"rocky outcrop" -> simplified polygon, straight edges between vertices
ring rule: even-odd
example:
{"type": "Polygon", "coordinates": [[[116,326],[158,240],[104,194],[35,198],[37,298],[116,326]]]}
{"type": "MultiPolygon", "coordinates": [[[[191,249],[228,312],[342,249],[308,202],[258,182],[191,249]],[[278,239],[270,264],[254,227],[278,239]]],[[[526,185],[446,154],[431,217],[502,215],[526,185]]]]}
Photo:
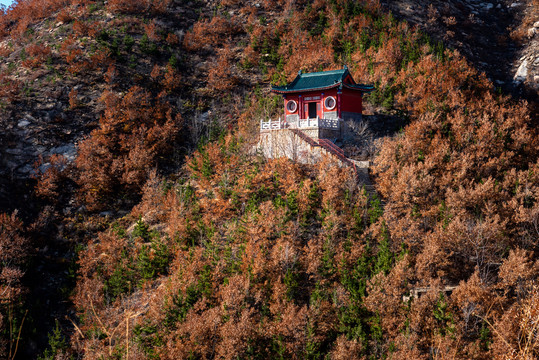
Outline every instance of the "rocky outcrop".
{"type": "MultiPolygon", "coordinates": [[[[513,79],[517,85],[523,85],[536,91],[539,90],[539,21],[535,21],[526,31],[526,36],[521,40],[525,43],[520,51],[521,57],[513,65],[514,76],[513,79]]],[[[530,16],[537,16],[539,19],[539,9],[531,9],[527,10],[534,13],[527,15],[530,16]]]]}
{"type": "Polygon", "coordinates": [[[491,0],[487,1],[477,0],[438,1],[408,0],[406,1],[382,1],[397,17],[405,19],[421,28],[439,40],[443,41],[446,46],[456,49],[475,65],[477,69],[484,72],[495,86],[518,97],[530,95],[521,91],[523,86],[537,90],[539,77],[539,11],[532,0],[491,0]],[[533,19],[530,26],[523,31],[519,30],[529,19],[533,19]]]}

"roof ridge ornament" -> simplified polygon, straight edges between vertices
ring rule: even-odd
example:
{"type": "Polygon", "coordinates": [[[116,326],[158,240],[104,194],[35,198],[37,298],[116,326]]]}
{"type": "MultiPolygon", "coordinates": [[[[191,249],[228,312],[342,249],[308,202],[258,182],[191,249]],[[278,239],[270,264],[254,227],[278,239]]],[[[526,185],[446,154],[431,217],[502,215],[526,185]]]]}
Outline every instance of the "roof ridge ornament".
{"type": "Polygon", "coordinates": [[[298,72],[298,76],[301,76],[302,75],[302,71],[301,68],[298,72]]]}
{"type": "Polygon", "coordinates": [[[344,70],[348,70],[348,67],[345,63],[343,67],[344,70]]]}

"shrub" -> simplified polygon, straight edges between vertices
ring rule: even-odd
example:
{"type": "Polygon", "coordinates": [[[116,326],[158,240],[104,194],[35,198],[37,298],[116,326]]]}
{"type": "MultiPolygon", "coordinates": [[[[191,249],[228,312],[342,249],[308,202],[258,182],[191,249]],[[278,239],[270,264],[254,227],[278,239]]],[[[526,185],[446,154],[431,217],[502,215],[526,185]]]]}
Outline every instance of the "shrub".
{"type": "Polygon", "coordinates": [[[25,271],[26,264],[30,254],[30,244],[27,238],[23,234],[23,223],[18,219],[16,211],[10,215],[4,213],[0,213],[0,319],[0,357],[7,357],[8,353],[13,356],[19,344],[19,336],[26,316],[22,310],[23,295],[25,290],[21,281],[25,271]]]}
{"type": "Polygon", "coordinates": [[[92,132],[91,136],[80,144],[78,157],[76,161],[77,166],[81,172],[79,180],[81,187],[81,195],[90,206],[100,206],[107,197],[120,191],[124,193],[129,192],[133,197],[139,191],[147,178],[150,168],[156,165],[156,157],[170,149],[170,144],[176,133],[179,120],[179,116],[173,117],[172,112],[165,103],[152,99],[149,93],[145,92],[142,88],[136,86],[131,88],[127,94],[121,98],[110,92],[105,92],[102,97],[106,110],[100,121],[100,127],[92,132]]]}
{"type": "Polygon", "coordinates": [[[190,51],[197,51],[207,47],[211,47],[215,44],[221,43],[228,37],[232,35],[237,34],[241,31],[241,28],[228,19],[219,16],[215,16],[210,21],[206,20],[195,23],[193,29],[185,35],[183,45],[190,51]]]}
{"type": "Polygon", "coordinates": [[[28,68],[32,69],[38,67],[46,61],[51,55],[51,50],[48,46],[41,44],[34,43],[27,46],[25,50],[26,53],[29,57],[22,61],[22,65],[28,68]]]}

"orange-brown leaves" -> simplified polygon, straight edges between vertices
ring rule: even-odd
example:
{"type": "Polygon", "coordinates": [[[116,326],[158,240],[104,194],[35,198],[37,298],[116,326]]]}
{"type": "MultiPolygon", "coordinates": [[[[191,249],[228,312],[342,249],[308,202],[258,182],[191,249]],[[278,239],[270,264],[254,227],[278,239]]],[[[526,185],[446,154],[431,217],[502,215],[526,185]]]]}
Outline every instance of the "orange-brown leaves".
{"type": "Polygon", "coordinates": [[[227,44],[224,48],[219,50],[217,59],[215,60],[208,73],[208,87],[213,90],[216,90],[222,93],[231,90],[237,83],[237,79],[233,72],[233,54],[229,45],[227,44]]]}
{"type": "Polygon", "coordinates": [[[322,40],[310,38],[309,37],[306,32],[301,32],[295,36],[288,38],[283,46],[280,47],[280,54],[287,57],[288,61],[285,66],[284,70],[289,81],[296,76],[298,69],[298,64],[302,64],[300,68],[308,72],[323,70],[329,70],[333,56],[333,49],[322,42],[322,40]],[[293,55],[288,55],[291,51],[293,55]]]}
{"type": "Polygon", "coordinates": [[[192,31],[188,32],[185,36],[183,44],[189,51],[197,51],[210,46],[221,43],[226,37],[240,32],[240,27],[234,23],[232,21],[220,16],[216,16],[210,20],[200,21],[195,24],[192,31]]]}
{"type": "Polygon", "coordinates": [[[36,195],[49,200],[53,201],[57,200],[60,194],[59,189],[63,180],[67,177],[64,171],[67,164],[64,156],[55,154],[48,159],[48,167],[42,174],[39,170],[38,166],[43,166],[43,162],[42,160],[36,163],[36,172],[35,176],[38,181],[36,185],[36,195]]]}
{"type": "Polygon", "coordinates": [[[165,12],[172,0],[153,0],[155,1],[147,0],[110,0],[107,4],[107,8],[114,12],[126,13],[131,14],[135,14],[143,12],[149,12],[157,14],[161,14],[165,12]]]}
{"type": "Polygon", "coordinates": [[[113,193],[123,187],[132,191],[138,191],[144,183],[150,170],[155,164],[155,157],[170,148],[170,142],[175,135],[179,121],[179,116],[174,117],[166,105],[158,101],[153,100],[150,95],[141,88],[134,86],[122,98],[111,92],[105,92],[102,97],[105,108],[105,112],[100,121],[100,128],[93,131],[91,137],[81,143],[79,147],[79,155],[76,162],[78,167],[81,171],[80,182],[83,189],[83,195],[89,205],[97,206],[102,196],[113,193]]]}
{"type": "Polygon", "coordinates": [[[70,109],[74,109],[79,105],[78,98],[78,91],[72,88],[68,95],[70,109]]]}
{"type": "Polygon", "coordinates": [[[108,68],[104,75],[104,78],[107,84],[112,84],[115,80],[118,74],[118,73],[114,64],[110,64],[108,68]]]}
{"type": "Polygon", "coordinates": [[[170,92],[180,87],[181,76],[177,70],[172,66],[169,64],[166,68],[164,78],[163,76],[162,84],[164,88],[165,89],[170,92]]]}
{"type": "Polygon", "coordinates": [[[369,294],[365,300],[365,304],[366,308],[374,313],[379,313],[381,316],[381,324],[383,331],[390,337],[394,339],[402,329],[403,324],[405,320],[405,316],[403,296],[408,292],[409,288],[408,280],[411,275],[409,257],[407,256],[398,262],[388,275],[381,272],[373,277],[369,282],[369,294]]]}
{"type": "Polygon", "coordinates": [[[131,13],[135,13],[147,11],[149,9],[151,2],[147,0],[111,0],[107,2],[107,8],[114,12],[131,13]]]}
{"type": "Polygon", "coordinates": [[[77,36],[81,37],[89,35],[88,34],[89,27],[83,22],[76,20],[75,20],[73,24],[73,30],[77,36]]]}
{"type": "MultiPolygon", "coordinates": [[[[17,213],[15,212],[10,215],[4,213],[0,214],[0,256],[1,274],[8,274],[6,271],[11,268],[15,269],[22,265],[27,257],[28,245],[28,241],[22,234],[23,228],[23,224],[17,217],[17,213]]],[[[8,279],[0,276],[0,289],[4,289],[2,288],[10,285],[17,280],[10,275],[8,279]],[[14,281],[6,281],[11,279],[14,281]]],[[[7,293],[1,292],[3,298],[6,298],[6,294],[7,293]]],[[[11,275],[15,274],[15,272],[9,272],[11,275]]],[[[12,297],[7,296],[8,300],[12,297]]]]}
{"type": "Polygon", "coordinates": [[[60,10],[56,18],[56,19],[58,22],[67,23],[73,20],[73,17],[71,13],[71,9],[67,8],[64,8],[60,10]]]}
{"type": "Polygon", "coordinates": [[[157,42],[161,40],[161,36],[160,34],[161,30],[155,21],[155,20],[150,23],[144,26],[145,33],[150,40],[155,41],[157,42]]]}
{"type": "Polygon", "coordinates": [[[168,33],[166,39],[165,39],[168,44],[171,45],[178,45],[179,43],[179,37],[174,33],[168,33]]]}
{"type": "Polygon", "coordinates": [[[539,341],[537,334],[539,331],[539,323],[537,320],[539,317],[539,291],[536,284],[520,301],[507,310],[503,315],[492,327],[494,334],[494,341],[492,347],[492,352],[495,357],[514,360],[518,359],[531,360],[539,357],[539,341]]]}
{"type": "Polygon", "coordinates": [[[0,305],[0,342],[0,356],[7,356],[9,349],[7,345],[10,341],[11,349],[15,341],[15,337],[12,331],[14,324],[13,313],[13,309],[20,306],[21,296],[24,291],[21,282],[24,272],[24,265],[29,255],[30,247],[29,241],[23,235],[23,224],[17,217],[17,211],[9,215],[4,213],[0,213],[0,305]]]}
{"type": "Polygon", "coordinates": [[[536,279],[539,272],[539,261],[533,261],[533,254],[529,251],[517,248],[517,249],[511,251],[508,258],[500,265],[499,275],[502,280],[502,285],[505,287],[517,287],[516,291],[527,291],[526,286],[535,279],[536,279]]]}
{"type": "Polygon", "coordinates": [[[16,99],[19,95],[20,90],[22,86],[21,81],[13,78],[10,76],[2,72],[0,75],[0,97],[7,100],[11,102],[16,99]]]}
{"type": "MultiPolygon", "coordinates": [[[[157,279],[153,292],[155,300],[139,320],[152,325],[165,341],[154,350],[164,358],[180,358],[193,354],[202,357],[238,358],[252,353],[279,354],[292,359],[305,358],[312,347],[328,342],[327,352],[342,352],[345,347],[358,353],[362,351],[359,340],[341,341],[339,347],[334,349],[332,335],[340,331],[339,306],[351,306],[350,292],[338,282],[336,271],[323,275],[322,268],[330,262],[345,272],[347,267],[353,266],[362,253],[356,245],[345,245],[348,231],[353,226],[345,220],[339,221],[337,213],[352,221],[355,206],[365,206],[365,196],[353,191],[349,195],[349,173],[332,165],[308,173],[306,168],[285,159],[267,161],[244,154],[249,147],[229,134],[195,152],[184,168],[188,176],[184,182],[165,186],[154,174],[144,188],[143,202],[134,213],[153,224],[171,239],[169,244],[174,250],[168,279],[157,279]],[[330,239],[333,255],[322,261],[327,252],[326,239],[330,239]],[[348,196],[353,208],[342,205],[343,196],[348,196]],[[305,257],[307,252],[317,259],[305,257]],[[324,180],[330,184],[320,186],[324,180]]],[[[109,306],[96,305],[113,284],[108,279],[118,277],[117,267],[126,262],[126,255],[139,256],[142,244],[135,240],[131,242],[107,232],[90,244],[84,255],[81,273],[85,283],[78,288],[77,303],[79,310],[90,314],[89,325],[107,329],[107,339],[118,339],[116,334],[112,335],[112,323],[97,319],[107,315],[123,320],[129,314],[123,302],[138,301],[138,290],[109,306]],[[127,253],[121,250],[131,243],[135,246],[127,253]],[[98,316],[93,315],[92,302],[98,316]],[[108,287],[99,284],[99,277],[108,287]]],[[[124,100],[108,93],[102,100],[112,108],[124,100]]],[[[107,342],[93,339],[92,346],[102,350],[107,342]]],[[[403,287],[399,286],[396,292],[403,292],[403,287]]]]}
{"type": "MultiPolygon", "coordinates": [[[[16,1],[6,12],[1,14],[0,27],[0,36],[4,37],[9,34],[15,39],[20,39],[30,35],[25,31],[33,24],[42,19],[50,16],[67,5],[66,0],[44,0],[40,1],[16,1]]],[[[66,14],[68,11],[66,8],[66,14]]]]}
{"type": "Polygon", "coordinates": [[[46,61],[51,54],[51,49],[46,45],[34,43],[27,46],[25,50],[29,58],[28,58],[22,62],[22,65],[28,68],[32,69],[38,67],[46,61]]]}

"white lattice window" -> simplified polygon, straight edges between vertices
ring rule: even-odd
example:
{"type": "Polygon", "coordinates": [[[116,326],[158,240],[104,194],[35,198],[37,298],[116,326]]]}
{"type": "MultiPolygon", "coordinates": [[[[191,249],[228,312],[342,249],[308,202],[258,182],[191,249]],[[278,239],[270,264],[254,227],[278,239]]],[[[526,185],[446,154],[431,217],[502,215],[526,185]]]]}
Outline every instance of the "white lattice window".
{"type": "Polygon", "coordinates": [[[291,100],[287,102],[286,107],[289,113],[293,113],[297,111],[298,105],[297,107],[297,102],[293,100],[291,100]]]}
{"type": "Polygon", "coordinates": [[[330,110],[334,109],[336,105],[336,101],[334,97],[330,96],[325,98],[324,105],[326,109],[330,110]]]}

